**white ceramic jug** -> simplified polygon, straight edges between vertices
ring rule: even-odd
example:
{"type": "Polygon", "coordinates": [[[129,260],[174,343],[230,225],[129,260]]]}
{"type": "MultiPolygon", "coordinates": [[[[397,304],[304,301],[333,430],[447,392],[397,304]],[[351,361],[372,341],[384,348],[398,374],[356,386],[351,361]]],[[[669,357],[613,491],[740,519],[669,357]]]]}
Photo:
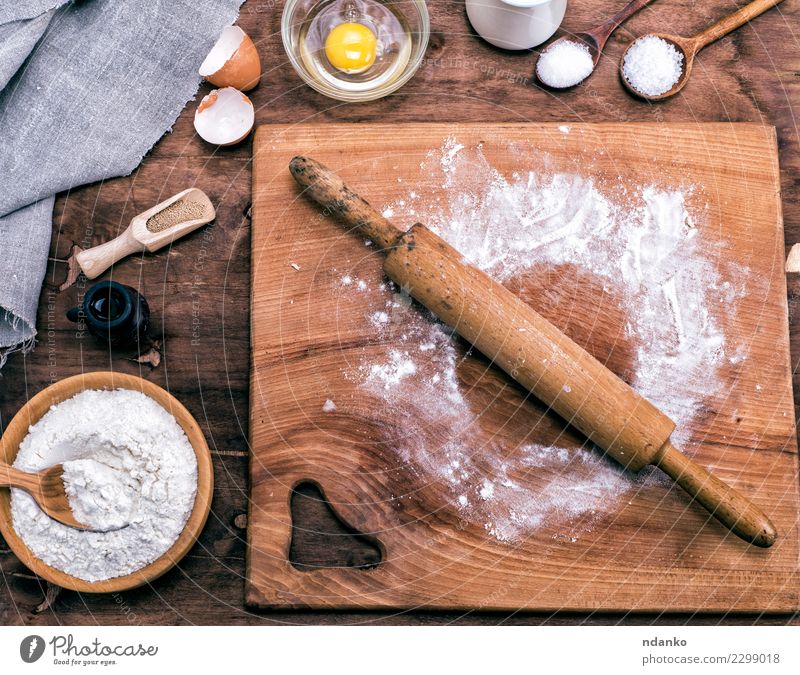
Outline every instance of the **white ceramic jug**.
{"type": "Polygon", "coordinates": [[[482,38],[497,47],[513,50],[523,50],[532,48],[544,42],[555,33],[562,21],[566,10],[567,0],[466,0],[467,15],[473,27],[482,38]]]}

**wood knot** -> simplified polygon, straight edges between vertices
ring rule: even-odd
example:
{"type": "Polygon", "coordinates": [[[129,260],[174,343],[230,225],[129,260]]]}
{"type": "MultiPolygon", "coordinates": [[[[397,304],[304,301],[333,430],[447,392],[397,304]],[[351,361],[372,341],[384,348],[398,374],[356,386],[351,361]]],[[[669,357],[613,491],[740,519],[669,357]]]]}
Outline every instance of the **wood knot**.
{"type": "Polygon", "coordinates": [[[442,50],[446,41],[445,34],[441,32],[431,32],[429,38],[428,49],[429,53],[433,53],[434,54],[442,50]]]}

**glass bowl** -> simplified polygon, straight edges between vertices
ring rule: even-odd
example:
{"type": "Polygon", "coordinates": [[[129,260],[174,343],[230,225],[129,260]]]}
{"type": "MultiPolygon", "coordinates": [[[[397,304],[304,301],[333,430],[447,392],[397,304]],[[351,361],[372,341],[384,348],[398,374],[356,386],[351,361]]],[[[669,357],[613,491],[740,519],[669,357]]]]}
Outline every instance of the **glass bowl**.
{"type": "Polygon", "coordinates": [[[301,55],[301,30],[309,15],[323,5],[329,5],[332,0],[287,0],[281,19],[281,32],[284,48],[294,69],[305,83],[317,91],[331,98],[348,102],[361,102],[373,100],[389,95],[404,85],[418,69],[425,55],[430,33],[430,23],[428,11],[424,0],[374,0],[392,9],[396,14],[400,14],[407,25],[411,44],[411,51],[406,65],[398,75],[389,81],[377,82],[374,87],[355,90],[342,88],[329,81],[322,79],[309,70],[301,55]]]}

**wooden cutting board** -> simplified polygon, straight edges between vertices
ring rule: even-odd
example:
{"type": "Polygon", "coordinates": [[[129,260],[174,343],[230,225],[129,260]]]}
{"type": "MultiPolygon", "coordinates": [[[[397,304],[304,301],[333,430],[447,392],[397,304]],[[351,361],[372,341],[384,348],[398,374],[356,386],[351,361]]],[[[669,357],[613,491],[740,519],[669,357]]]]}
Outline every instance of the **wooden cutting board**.
{"type": "MultiPolygon", "coordinates": [[[[301,125],[260,127],[254,145],[252,249],[251,495],[246,601],[256,607],[703,611],[789,611],[798,609],[798,465],[790,371],[783,239],[776,140],[773,127],[744,124],[649,124],[563,126],[530,124],[436,125],[301,125]],[[686,452],[753,499],[772,517],[782,537],[769,551],[749,546],[726,531],[656,472],[638,477],[612,469],[598,453],[465,344],[449,341],[449,352],[440,344],[409,346],[407,328],[429,320],[396,289],[382,285],[381,255],[300,196],[286,168],[293,155],[308,154],[337,170],[351,186],[380,208],[392,205],[395,222],[406,227],[447,198],[432,166],[459,148],[482,154],[503,180],[517,180],[531,168],[580,174],[608,188],[651,184],[695,187],[686,192],[687,209],[705,214],[696,226],[711,245],[719,279],[745,291],[734,303],[715,310],[727,344],[738,348],[719,371],[725,386],[705,398],[685,432],[686,452]],[[299,570],[287,561],[292,535],[290,500],[293,488],[306,481],[317,484],[342,520],[377,543],[383,560],[376,568],[299,570]],[[413,348],[416,377],[444,354],[455,355],[454,397],[474,415],[466,428],[436,425],[456,406],[399,389],[389,401],[364,383],[413,348]],[[497,496],[509,485],[526,497],[539,519],[523,518],[497,496]],[[525,521],[508,535],[500,529],[498,512],[509,522],[525,521]],[[461,460],[452,456],[455,441],[472,453],[461,460]],[[566,464],[532,458],[533,447],[545,458],[568,457],[566,464]],[[609,476],[610,492],[587,470],[609,476]],[[574,508],[588,499],[593,508],[574,508]]],[[[635,377],[637,340],[607,283],[567,261],[503,281],[625,378],[635,377]]],[[[687,383],[675,379],[676,397],[687,383]]]]}

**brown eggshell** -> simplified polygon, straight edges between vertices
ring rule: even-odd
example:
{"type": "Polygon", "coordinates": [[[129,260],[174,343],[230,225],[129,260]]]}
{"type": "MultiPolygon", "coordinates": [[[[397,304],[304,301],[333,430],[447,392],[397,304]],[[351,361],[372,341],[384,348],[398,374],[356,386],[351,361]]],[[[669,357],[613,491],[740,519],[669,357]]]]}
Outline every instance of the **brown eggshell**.
{"type": "Polygon", "coordinates": [[[218,87],[233,87],[243,91],[249,91],[258,85],[261,77],[261,64],[258,52],[251,38],[242,30],[243,35],[242,40],[238,48],[219,70],[205,77],[208,82],[218,87]]]}

